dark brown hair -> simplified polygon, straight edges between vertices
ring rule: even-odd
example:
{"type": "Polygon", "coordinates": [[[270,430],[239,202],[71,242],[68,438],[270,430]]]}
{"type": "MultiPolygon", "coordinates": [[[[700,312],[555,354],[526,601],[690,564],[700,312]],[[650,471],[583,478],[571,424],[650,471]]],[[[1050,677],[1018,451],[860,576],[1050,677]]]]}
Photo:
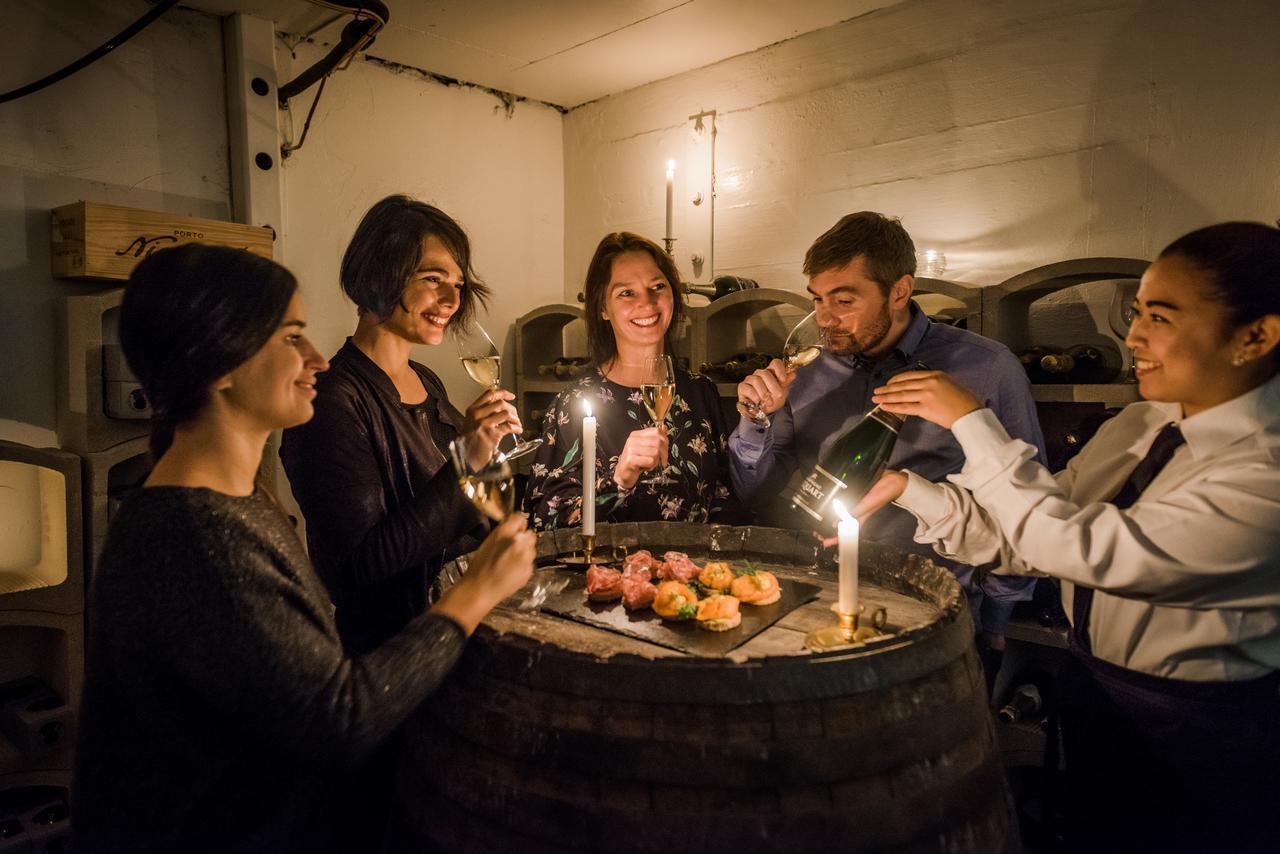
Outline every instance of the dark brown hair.
{"type": "Polygon", "coordinates": [[[119,332],[121,347],[152,408],[151,454],[156,461],[171,445],[176,427],[196,417],[208,402],[213,384],[257,353],[280,326],[297,287],[296,278],[281,265],[239,249],[193,243],[154,252],[135,267],[126,286],[121,307],[119,332]]]}
{"type": "Polygon", "coordinates": [[[617,344],[610,322],[602,317],[612,275],[613,261],[626,252],[644,252],[650,255],[670,286],[672,293],[672,317],[664,337],[665,353],[673,354],[674,333],[683,315],[684,305],[680,274],[672,258],[651,240],[631,232],[616,232],[607,235],[600,241],[589,264],[584,284],[585,318],[589,350],[596,364],[602,366],[617,355],[617,344]]]}
{"type": "Polygon", "coordinates": [[[811,277],[827,271],[843,267],[859,256],[865,256],[868,275],[879,284],[883,293],[887,295],[892,284],[907,275],[914,275],[916,270],[915,246],[898,219],[886,217],[877,212],[863,211],[844,216],[810,246],[805,255],[803,269],[805,275],[811,277]]]}
{"type": "Polygon", "coordinates": [[[376,203],[362,218],[344,254],[340,268],[341,287],[362,314],[367,311],[382,321],[389,317],[403,297],[407,285],[421,262],[423,241],[429,236],[434,236],[442,242],[463,274],[463,286],[450,328],[459,331],[466,329],[479,304],[486,305],[490,290],[479,278],[471,265],[471,247],[466,233],[454,219],[436,207],[403,195],[391,195],[376,203]]]}

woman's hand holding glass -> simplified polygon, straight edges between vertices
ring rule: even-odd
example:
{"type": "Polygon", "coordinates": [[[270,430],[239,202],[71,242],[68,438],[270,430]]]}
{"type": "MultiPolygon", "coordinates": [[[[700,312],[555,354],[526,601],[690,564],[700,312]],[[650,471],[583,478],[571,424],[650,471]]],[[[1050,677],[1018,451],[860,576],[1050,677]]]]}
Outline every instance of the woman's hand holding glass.
{"type": "Polygon", "coordinates": [[[467,439],[467,460],[472,470],[479,470],[493,456],[502,437],[510,433],[519,434],[523,429],[517,411],[510,401],[514,400],[514,394],[501,388],[495,389],[491,388],[479,396],[465,411],[462,433],[467,439]]]}
{"type": "Polygon", "coordinates": [[[614,481],[618,486],[628,489],[634,486],[642,473],[658,467],[666,467],[668,462],[669,439],[662,428],[656,426],[633,431],[628,437],[620,454],[614,473],[614,481]]]}
{"type": "Polygon", "coordinates": [[[468,570],[457,583],[450,587],[433,607],[432,612],[451,618],[469,635],[495,606],[527,584],[532,575],[536,549],[536,535],[529,530],[523,514],[513,514],[497,525],[477,550],[468,557],[468,570]]]}
{"type": "Polygon", "coordinates": [[[509,433],[516,437],[514,444],[503,453],[506,458],[513,459],[533,451],[543,443],[541,439],[522,441],[517,437],[524,431],[516,410],[508,402],[515,396],[501,388],[501,355],[486,331],[477,322],[470,330],[459,337],[458,344],[460,362],[474,382],[490,387],[467,411],[469,417],[476,411],[475,424],[483,424],[473,436],[474,450],[478,453],[482,442],[487,443],[491,438],[493,445],[488,453],[493,454],[502,435],[509,433]],[[500,422],[496,421],[499,411],[505,416],[500,422]],[[495,431],[499,423],[502,429],[495,437],[495,431]],[[499,402],[506,405],[499,409],[499,402]]]}
{"type": "Polygon", "coordinates": [[[961,417],[982,408],[982,403],[943,371],[908,371],[893,376],[887,384],[874,390],[872,401],[889,412],[896,414],[916,416],[948,429],[961,417]]]}

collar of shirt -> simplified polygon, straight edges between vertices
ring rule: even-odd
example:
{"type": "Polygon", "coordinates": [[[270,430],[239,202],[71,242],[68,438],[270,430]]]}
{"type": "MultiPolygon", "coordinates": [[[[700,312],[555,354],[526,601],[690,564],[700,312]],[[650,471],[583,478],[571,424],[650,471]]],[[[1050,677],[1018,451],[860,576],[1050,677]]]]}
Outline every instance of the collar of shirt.
{"type": "MultiPolygon", "coordinates": [[[[1276,376],[1260,386],[1246,393],[1181,421],[1180,427],[1194,458],[1200,460],[1237,441],[1272,431],[1271,443],[1275,443],[1276,422],[1280,412],[1280,376],[1276,376]]],[[[1172,409],[1171,420],[1177,421],[1181,408],[1175,404],[1166,404],[1172,409]]]]}
{"type": "Polygon", "coordinates": [[[832,354],[835,360],[857,371],[868,373],[875,373],[877,367],[883,366],[893,368],[909,364],[913,355],[920,345],[933,323],[915,303],[911,301],[909,308],[911,319],[907,327],[890,352],[878,360],[870,360],[859,354],[844,355],[832,354]]]}

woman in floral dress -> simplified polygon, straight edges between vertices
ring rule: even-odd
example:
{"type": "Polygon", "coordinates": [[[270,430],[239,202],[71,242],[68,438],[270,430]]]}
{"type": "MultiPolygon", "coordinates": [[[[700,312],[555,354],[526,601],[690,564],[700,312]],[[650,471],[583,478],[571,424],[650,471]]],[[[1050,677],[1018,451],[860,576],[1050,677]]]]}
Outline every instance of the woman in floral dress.
{"type": "Polygon", "coordinates": [[[708,379],[676,368],[676,395],[663,427],[653,426],[639,391],[650,358],[672,351],[670,329],[678,323],[684,308],[679,286],[679,274],[671,258],[650,240],[630,232],[608,234],[599,244],[588,269],[585,286],[587,338],[596,369],[556,398],[544,419],[544,440],[533,465],[525,505],[536,530],[580,525],[582,509],[582,418],[586,401],[597,418],[596,471],[597,521],[606,522],[666,520],[699,522],[737,521],[738,503],[731,498],[724,419],[715,385],[708,379]],[[666,482],[653,482],[661,472],[666,482]]]}

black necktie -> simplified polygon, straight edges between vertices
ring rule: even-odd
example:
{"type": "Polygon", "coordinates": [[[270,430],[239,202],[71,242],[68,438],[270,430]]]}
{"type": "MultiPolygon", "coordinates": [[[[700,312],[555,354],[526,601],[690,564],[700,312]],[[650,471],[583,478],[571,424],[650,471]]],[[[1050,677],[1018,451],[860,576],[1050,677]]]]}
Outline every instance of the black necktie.
{"type": "MultiPolygon", "coordinates": [[[[1110,503],[1122,509],[1131,507],[1169,461],[1175,451],[1185,440],[1177,424],[1169,423],[1161,429],[1147,453],[1130,475],[1110,503]]],[[[1073,622],[1072,631],[1074,644],[1082,651],[1091,654],[1091,644],[1088,634],[1088,625],[1094,590],[1076,585],[1073,598],[1073,622]]]]}

